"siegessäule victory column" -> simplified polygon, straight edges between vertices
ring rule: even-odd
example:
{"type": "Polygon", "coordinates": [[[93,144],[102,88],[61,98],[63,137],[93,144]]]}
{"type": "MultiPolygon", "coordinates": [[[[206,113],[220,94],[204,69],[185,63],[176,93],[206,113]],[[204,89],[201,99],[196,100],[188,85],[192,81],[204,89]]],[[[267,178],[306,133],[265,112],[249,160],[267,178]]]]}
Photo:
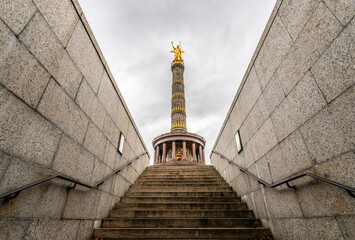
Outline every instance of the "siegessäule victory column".
{"type": "Polygon", "coordinates": [[[156,137],[153,141],[153,146],[155,150],[154,161],[154,165],[163,165],[200,164],[204,165],[205,163],[204,149],[205,145],[205,139],[197,134],[187,132],[186,119],[185,94],[184,91],[184,80],[183,75],[185,67],[183,58],[182,58],[181,54],[185,53],[181,48],[181,42],[174,48],[174,42],[171,42],[173,48],[170,52],[175,54],[174,60],[171,64],[172,78],[172,88],[171,111],[171,124],[170,133],[166,133],[156,137]]]}

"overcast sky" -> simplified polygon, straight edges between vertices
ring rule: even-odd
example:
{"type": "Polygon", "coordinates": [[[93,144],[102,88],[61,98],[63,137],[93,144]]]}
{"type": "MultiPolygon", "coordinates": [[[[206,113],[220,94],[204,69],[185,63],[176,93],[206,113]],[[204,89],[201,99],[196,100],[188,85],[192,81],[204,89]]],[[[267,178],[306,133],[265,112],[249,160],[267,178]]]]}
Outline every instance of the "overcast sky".
{"type": "Polygon", "coordinates": [[[172,76],[170,66],[175,54],[169,52],[171,48],[171,41],[182,41],[182,49],[186,52],[182,56],[185,63],[185,71],[184,75],[187,118],[187,129],[204,137],[207,141],[205,155],[208,164],[211,150],[241,81],[274,6],[277,0],[169,0],[79,0],[79,1],[128,107],[151,155],[154,156],[152,145],[153,138],[159,135],[170,131],[171,83],[172,76]]]}

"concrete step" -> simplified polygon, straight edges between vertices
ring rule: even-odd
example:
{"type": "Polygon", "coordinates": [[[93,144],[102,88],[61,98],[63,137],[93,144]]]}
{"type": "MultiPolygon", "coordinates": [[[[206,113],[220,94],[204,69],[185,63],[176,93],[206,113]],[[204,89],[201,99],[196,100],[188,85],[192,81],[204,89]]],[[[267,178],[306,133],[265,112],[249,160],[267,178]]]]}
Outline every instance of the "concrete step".
{"type": "Polygon", "coordinates": [[[163,173],[167,174],[174,173],[184,174],[188,174],[193,173],[191,174],[198,173],[211,173],[217,175],[216,170],[212,169],[200,169],[193,170],[195,169],[178,170],[178,169],[176,170],[147,170],[142,173],[142,174],[159,173],[163,173]]]}
{"type": "Polygon", "coordinates": [[[139,178],[135,181],[138,182],[142,182],[146,181],[151,182],[194,182],[205,181],[214,182],[212,181],[219,182],[225,182],[225,180],[221,178],[183,178],[175,178],[177,177],[171,178],[165,178],[156,177],[152,178],[139,178]]]}
{"type": "Polygon", "coordinates": [[[158,169],[147,169],[146,172],[215,172],[215,169],[211,168],[188,168],[180,169],[182,168],[168,169],[160,169],[156,168],[158,169]]]}
{"type": "Polygon", "coordinates": [[[192,197],[188,196],[182,197],[144,197],[140,196],[136,197],[132,196],[127,196],[123,198],[121,202],[123,203],[138,202],[142,203],[159,202],[161,203],[166,202],[218,202],[241,202],[241,199],[236,197],[215,197],[211,196],[199,197],[192,197]]]}
{"type": "Polygon", "coordinates": [[[222,196],[235,197],[237,196],[235,192],[229,191],[219,191],[221,190],[213,191],[179,191],[179,192],[171,190],[171,191],[162,192],[157,190],[153,191],[140,192],[138,191],[134,192],[130,191],[125,195],[131,197],[137,196],[144,197],[152,196],[157,197],[187,197],[185,196],[191,197],[218,196],[222,196]]]}
{"type": "Polygon", "coordinates": [[[210,210],[215,209],[221,209],[228,210],[232,209],[243,210],[247,209],[246,204],[243,202],[207,202],[180,202],[160,203],[156,203],[152,202],[148,203],[132,202],[134,203],[118,203],[114,206],[116,210],[122,209],[129,210],[151,210],[158,209],[156,210],[167,209],[193,209],[191,210],[208,209],[210,210]]]}
{"type": "Polygon", "coordinates": [[[144,192],[153,192],[157,191],[166,192],[173,192],[198,191],[232,191],[232,188],[230,187],[213,187],[215,186],[210,187],[206,186],[201,187],[195,186],[197,187],[183,187],[185,186],[163,187],[156,186],[152,187],[136,186],[132,185],[134,186],[128,191],[133,192],[137,191],[144,192]]]}
{"type": "Polygon", "coordinates": [[[208,166],[209,167],[199,166],[193,166],[187,167],[189,166],[184,167],[178,166],[170,166],[168,167],[147,167],[146,170],[149,171],[162,171],[166,170],[171,171],[175,170],[179,171],[183,171],[200,170],[215,170],[214,167],[208,166]]]}
{"type": "Polygon", "coordinates": [[[259,228],[100,228],[94,230],[94,237],[113,239],[168,239],[172,238],[177,239],[201,239],[199,238],[208,239],[259,239],[265,237],[271,236],[271,232],[267,229],[259,228]]]}
{"type": "Polygon", "coordinates": [[[241,200],[233,190],[223,179],[212,166],[161,166],[159,167],[148,167],[122,199],[110,212],[109,218],[103,220],[101,228],[95,229],[94,237],[105,239],[228,239],[265,239],[271,235],[270,231],[261,227],[261,221],[255,218],[253,212],[247,209],[247,205],[241,200]]]}
{"type": "Polygon", "coordinates": [[[169,187],[229,187],[229,185],[228,184],[224,182],[220,183],[203,183],[205,182],[197,183],[172,183],[168,182],[162,183],[153,183],[139,182],[135,184],[135,187],[162,187],[160,188],[169,187]]]}
{"type": "Polygon", "coordinates": [[[124,228],[128,227],[141,228],[190,228],[194,227],[198,228],[207,227],[213,228],[240,227],[261,227],[261,223],[259,219],[251,218],[187,218],[108,218],[103,220],[102,227],[111,228],[124,228]]]}
{"type": "Polygon", "coordinates": [[[151,174],[145,174],[141,176],[142,178],[145,177],[153,177],[158,178],[156,177],[165,178],[171,178],[175,177],[184,178],[197,178],[214,177],[219,177],[218,175],[212,174],[205,174],[201,173],[191,174],[173,174],[153,173],[151,174]]]}
{"type": "Polygon", "coordinates": [[[159,176],[154,176],[146,177],[142,176],[138,178],[137,181],[199,181],[208,180],[212,181],[213,180],[217,180],[224,181],[224,179],[220,177],[216,177],[212,176],[213,177],[185,177],[181,176],[169,177],[163,178],[159,176]]]}
{"type": "Polygon", "coordinates": [[[212,181],[195,181],[197,182],[191,181],[138,181],[134,184],[141,185],[160,185],[164,184],[175,185],[194,184],[194,185],[207,184],[221,184],[229,186],[225,181],[218,181],[214,180],[212,181]]]}
{"type": "Polygon", "coordinates": [[[208,175],[206,176],[211,175],[215,176],[217,175],[215,171],[213,170],[207,170],[203,171],[147,171],[143,173],[143,176],[148,175],[158,174],[165,175],[208,175]]]}
{"type": "Polygon", "coordinates": [[[174,209],[170,210],[170,209],[161,210],[157,209],[153,210],[130,210],[122,209],[116,210],[118,209],[114,209],[110,211],[110,217],[147,217],[154,218],[158,217],[171,218],[254,218],[253,212],[250,210],[223,210],[219,209],[211,210],[202,210],[180,209],[174,209]]]}
{"type": "Polygon", "coordinates": [[[173,168],[177,168],[181,169],[186,168],[210,168],[214,169],[215,168],[211,165],[193,165],[185,166],[181,165],[177,166],[170,166],[172,165],[166,166],[162,165],[156,166],[156,165],[154,166],[148,166],[147,169],[163,169],[168,168],[166,169],[173,168]]]}
{"type": "Polygon", "coordinates": [[[139,179],[135,182],[138,183],[172,183],[176,184],[183,183],[221,183],[221,182],[226,183],[226,181],[222,179],[202,179],[204,178],[198,179],[175,179],[177,178],[166,179],[160,178],[162,179],[139,179]]]}

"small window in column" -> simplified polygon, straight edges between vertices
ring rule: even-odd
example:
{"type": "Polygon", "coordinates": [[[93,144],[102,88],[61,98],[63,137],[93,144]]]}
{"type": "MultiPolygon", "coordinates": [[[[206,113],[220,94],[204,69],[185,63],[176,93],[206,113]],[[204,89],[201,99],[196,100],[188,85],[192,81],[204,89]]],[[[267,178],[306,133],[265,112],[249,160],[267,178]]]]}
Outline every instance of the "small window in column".
{"type": "Polygon", "coordinates": [[[237,148],[237,152],[240,153],[243,149],[243,148],[242,144],[239,130],[238,130],[235,135],[236,144],[237,148]]]}
{"type": "Polygon", "coordinates": [[[123,134],[122,133],[121,131],[120,135],[118,145],[117,151],[121,154],[123,153],[124,142],[125,138],[123,134]]]}

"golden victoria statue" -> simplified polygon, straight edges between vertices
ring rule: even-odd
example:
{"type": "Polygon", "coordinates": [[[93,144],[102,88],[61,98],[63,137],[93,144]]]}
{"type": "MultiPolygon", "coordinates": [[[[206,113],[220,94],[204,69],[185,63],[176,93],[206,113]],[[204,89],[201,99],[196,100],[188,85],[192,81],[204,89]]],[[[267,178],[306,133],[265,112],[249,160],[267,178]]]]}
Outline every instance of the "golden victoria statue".
{"type": "Polygon", "coordinates": [[[172,40],[171,42],[172,46],[174,50],[169,51],[172,53],[175,53],[175,57],[173,61],[174,62],[179,62],[179,63],[183,62],[183,60],[181,56],[182,53],[186,53],[181,49],[181,41],[179,41],[179,45],[176,46],[176,49],[173,44],[175,43],[172,40]]]}

